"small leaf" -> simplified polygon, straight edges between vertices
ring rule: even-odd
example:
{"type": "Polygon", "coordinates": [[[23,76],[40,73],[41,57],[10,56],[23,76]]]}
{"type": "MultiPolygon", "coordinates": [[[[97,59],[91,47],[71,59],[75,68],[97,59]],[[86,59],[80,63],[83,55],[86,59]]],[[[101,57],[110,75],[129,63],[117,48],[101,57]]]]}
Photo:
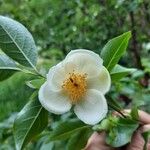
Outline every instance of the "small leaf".
{"type": "Polygon", "coordinates": [[[68,137],[72,136],[73,133],[77,133],[76,132],[81,130],[85,128],[88,128],[89,126],[84,124],[84,123],[78,120],[75,119],[71,120],[65,121],[61,123],[51,132],[50,139],[51,141],[65,139],[70,138],[68,137]]]}
{"type": "Polygon", "coordinates": [[[104,61],[104,65],[110,72],[118,62],[121,57],[124,53],[128,45],[129,40],[131,36],[131,32],[129,32],[131,31],[127,32],[117,37],[112,39],[106,43],[106,44],[102,50],[101,53],[101,57],[102,57],[104,61]]]}
{"type": "Polygon", "coordinates": [[[113,82],[116,81],[117,81],[129,74],[137,70],[133,68],[127,68],[117,64],[113,69],[110,74],[111,76],[111,78],[113,82]]]}
{"type": "Polygon", "coordinates": [[[106,139],[106,143],[112,146],[113,147],[119,147],[123,146],[131,141],[131,138],[135,130],[138,128],[139,124],[135,121],[132,120],[128,118],[119,118],[117,123],[112,127],[111,127],[109,132],[107,134],[106,139]]]}
{"type": "Polygon", "coordinates": [[[0,81],[1,81],[8,78],[9,77],[15,73],[15,72],[20,70],[17,66],[13,60],[12,60],[7,56],[3,54],[0,54],[0,81]]]}
{"type": "Polygon", "coordinates": [[[14,123],[14,136],[16,145],[16,149],[18,150],[22,150],[26,145],[29,142],[37,135],[44,130],[44,129],[47,125],[48,121],[48,114],[46,110],[42,107],[36,96],[34,99],[28,102],[18,115],[14,123]]]}
{"type": "Polygon", "coordinates": [[[68,143],[67,146],[67,150],[79,150],[83,149],[86,145],[89,138],[91,134],[92,133],[90,129],[84,129],[74,135],[70,138],[68,143]]]}
{"type": "Polygon", "coordinates": [[[133,107],[131,110],[131,117],[137,121],[139,120],[139,116],[137,107],[133,107]]]}
{"type": "Polygon", "coordinates": [[[37,60],[37,52],[36,48],[35,43],[32,36],[29,32],[23,25],[16,21],[12,19],[6,17],[0,16],[0,47],[2,50],[4,52],[10,57],[19,63],[25,66],[35,68],[35,67],[37,60]]]}
{"type": "Polygon", "coordinates": [[[36,79],[29,81],[26,82],[27,85],[31,88],[35,89],[39,89],[44,82],[45,82],[45,79],[41,78],[42,79],[36,79]]]}
{"type": "Polygon", "coordinates": [[[110,126],[110,121],[107,117],[107,119],[103,119],[100,124],[94,126],[93,129],[93,130],[101,132],[101,131],[105,131],[109,130],[110,126]]]}

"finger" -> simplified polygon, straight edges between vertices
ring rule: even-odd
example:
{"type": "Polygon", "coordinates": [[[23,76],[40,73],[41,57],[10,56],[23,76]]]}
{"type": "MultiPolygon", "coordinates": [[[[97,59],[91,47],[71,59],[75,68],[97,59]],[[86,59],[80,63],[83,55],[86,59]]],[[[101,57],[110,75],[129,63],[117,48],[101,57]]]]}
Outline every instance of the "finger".
{"type": "MultiPolygon", "coordinates": [[[[143,132],[146,132],[150,130],[150,124],[147,124],[139,128],[137,132],[135,132],[131,140],[131,143],[128,145],[127,150],[143,150],[145,143],[144,139],[142,135],[143,132]]],[[[147,150],[150,150],[150,140],[147,145],[147,150]]]]}
{"type": "Polygon", "coordinates": [[[145,112],[140,110],[139,113],[139,120],[145,124],[150,124],[150,114],[149,114],[145,112]]]}
{"type": "MultiPolygon", "coordinates": [[[[150,124],[147,124],[139,128],[140,132],[143,133],[149,131],[150,131],[150,124]]],[[[150,138],[147,143],[147,150],[150,150],[150,138]]]]}
{"type": "Polygon", "coordinates": [[[98,133],[96,132],[94,133],[93,133],[89,140],[88,141],[88,142],[84,150],[114,150],[112,148],[105,144],[105,139],[106,135],[105,132],[98,133]]]}
{"type": "Polygon", "coordinates": [[[150,150],[150,144],[148,142],[147,146],[147,150],[150,150]]]}
{"type": "Polygon", "coordinates": [[[143,150],[145,142],[142,136],[140,131],[136,131],[133,136],[131,140],[131,143],[127,146],[127,150],[143,150]]]}
{"type": "Polygon", "coordinates": [[[97,133],[99,132],[94,132],[88,141],[88,145],[90,143],[97,143],[104,144],[105,142],[105,132],[97,133]]]}
{"type": "MultiPolygon", "coordinates": [[[[143,122],[145,124],[150,124],[150,114],[147,113],[141,110],[138,110],[139,117],[139,121],[143,122]]],[[[128,114],[132,111],[129,109],[127,109],[122,112],[126,114],[128,113],[128,114]]]]}
{"type": "MultiPolygon", "coordinates": [[[[150,124],[150,114],[147,113],[141,110],[138,110],[139,117],[139,121],[143,123],[144,124],[150,124]]],[[[130,109],[129,109],[124,109],[126,110],[120,111],[126,116],[127,114],[128,116],[131,111],[130,109]]],[[[113,115],[118,116],[119,116],[121,115],[117,112],[113,112],[113,115]]]]}
{"type": "Polygon", "coordinates": [[[147,124],[139,128],[140,132],[141,130],[141,133],[145,132],[150,131],[150,124],[147,124]]]}

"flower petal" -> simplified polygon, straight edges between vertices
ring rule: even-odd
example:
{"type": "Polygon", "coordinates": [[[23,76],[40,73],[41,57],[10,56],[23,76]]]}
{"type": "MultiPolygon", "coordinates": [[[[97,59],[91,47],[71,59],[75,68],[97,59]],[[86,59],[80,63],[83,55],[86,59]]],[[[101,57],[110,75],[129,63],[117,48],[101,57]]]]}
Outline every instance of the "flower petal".
{"type": "MultiPolygon", "coordinates": [[[[94,60],[97,64],[102,65],[103,61],[98,54],[97,54],[90,50],[82,49],[78,49],[74,50],[71,50],[66,57],[67,60],[70,56],[71,57],[75,56],[75,58],[77,54],[78,55],[86,56],[94,60]]],[[[82,58],[84,58],[83,56],[82,58]]]]}
{"type": "Polygon", "coordinates": [[[61,62],[55,66],[50,69],[48,75],[47,74],[48,84],[49,88],[54,91],[58,91],[61,90],[61,86],[62,86],[64,80],[66,79],[70,72],[73,72],[73,70],[75,67],[75,65],[71,62],[67,62],[63,61],[61,62]]]}
{"type": "Polygon", "coordinates": [[[78,49],[80,50],[75,50],[71,51],[66,57],[65,59],[66,63],[67,61],[71,62],[72,61],[76,66],[75,71],[79,72],[80,73],[86,73],[88,76],[88,78],[94,77],[94,76],[98,75],[99,71],[102,67],[102,64],[103,60],[95,53],[91,51],[82,49],[78,49]]]}
{"type": "Polygon", "coordinates": [[[78,118],[84,122],[84,123],[92,125],[96,124],[100,121],[106,116],[108,109],[108,108],[105,97],[99,91],[91,89],[92,90],[88,90],[86,95],[84,99],[74,107],[74,111],[78,118]]]}
{"type": "Polygon", "coordinates": [[[48,110],[48,111],[53,113],[56,114],[62,114],[70,110],[71,108],[71,104],[70,104],[68,99],[67,96],[66,96],[60,91],[53,91],[49,90],[49,88],[47,82],[45,82],[41,87],[39,91],[39,100],[44,108],[48,110]]]}
{"type": "Polygon", "coordinates": [[[65,72],[63,67],[62,66],[62,62],[60,62],[60,63],[55,66],[54,66],[51,68],[50,69],[47,75],[47,82],[50,90],[57,91],[61,90],[61,84],[63,81],[66,73],[65,72]]]}
{"type": "Polygon", "coordinates": [[[100,71],[98,75],[99,76],[97,76],[94,78],[92,78],[88,79],[87,83],[88,81],[88,88],[91,89],[95,89],[103,93],[104,94],[108,92],[110,88],[111,84],[111,80],[110,75],[108,71],[104,66],[100,71]]]}

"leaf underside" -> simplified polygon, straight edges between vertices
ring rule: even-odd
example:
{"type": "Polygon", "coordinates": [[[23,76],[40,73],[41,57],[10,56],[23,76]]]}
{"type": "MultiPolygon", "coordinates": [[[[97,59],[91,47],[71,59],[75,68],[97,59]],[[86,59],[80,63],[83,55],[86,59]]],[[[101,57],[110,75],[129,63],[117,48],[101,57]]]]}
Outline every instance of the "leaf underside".
{"type": "Polygon", "coordinates": [[[23,25],[16,21],[6,17],[0,16],[0,47],[4,53],[19,63],[25,66],[35,68],[36,63],[37,59],[37,52],[36,48],[35,43],[31,34],[30,33],[23,25]]]}
{"type": "Polygon", "coordinates": [[[0,54],[0,81],[7,79],[9,77],[15,73],[15,72],[20,70],[15,63],[15,62],[5,55],[4,54],[0,54]]]}

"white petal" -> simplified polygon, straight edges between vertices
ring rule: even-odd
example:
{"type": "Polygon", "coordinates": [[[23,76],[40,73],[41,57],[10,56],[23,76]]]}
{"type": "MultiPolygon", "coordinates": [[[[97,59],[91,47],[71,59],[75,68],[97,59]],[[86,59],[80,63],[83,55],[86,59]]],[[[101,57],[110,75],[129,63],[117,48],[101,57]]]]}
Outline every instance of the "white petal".
{"type": "Polygon", "coordinates": [[[76,66],[75,71],[79,72],[80,73],[86,73],[88,76],[90,78],[95,76],[98,75],[99,71],[102,67],[102,62],[103,62],[101,58],[95,53],[91,51],[87,50],[79,49],[80,50],[75,50],[71,51],[66,57],[65,59],[66,63],[67,61],[71,62],[72,61],[76,66]]]}
{"type": "Polygon", "coordinates": [[[60,91],[52,91],[50,90],[48,85],[46,81],[41,87],[39,91],[39,100],[44,108],[48,110],[50,112],[57,114],[62,114],[70,110],[71,109],[71,105],[67,97],[68,96],[66,96],[60,91]]]}
{"type": "Polygon", "coordinates": [[[68,60],[68,58],[73,56],[78,55],[78,54],[86,57],[86,56],[89,57],[89,56],[94,59],[97,64],[102,65],[103,61],[100,57],[99,55],[94,52],[90,50],[82,49],[77,49],[75,50],[71,50],[66,57],[68,60]]]}
{"type": "Polygon", "coordinates": [[[62,66],[62,62],[60,62],[60,63],[55,66],[54,66],[51,68],[50,69],[47,75],[47,82],[50,90],[57,91],[61,90],[61,84],[63,81],[65,76],[65,72],[63,67],[62,66]]]}
{"type": "Polygon", "coordinates": [[[63,82],[67,77],[70,72],[74,72],[73,71],[75,67],[75,65],[73,63],[69,62],[61,61],[63,62],[61,62],[55,66],[50,69],[48,75],[47,74],[48,84],[49,88],[54,91],[58,91],[61,90],[61,85],[62,87],[63,82]]]}
{"type": "Polygon", "coordinates": [[[88,79],[87,83],[88,81],[88,88],[90,89],[94,89],[98,90],[102,93],[104,94],[108,92],[110,88],[111,84],[111,80],[110,75],[108,71],[104,66],[100,71],[98,75],[99,76],[97,76],[93,78],[88,79]]]}
{"type": "Polygon", "coordinates": [[[96,124],[102,120],[106,115],[108,110],[108,108],[105,97],[99,91],[91,89],[92,90],[88,90],[86,95],[84,99],[74,107],[74,111],[78,118],[84,122],[84,123],[92,125],[96,124]]]}
{"type": "Polygon", "coordinates": [[[64,61],[63,64],[65,71],[67,75],[70,73],[72,73],[75,69],[76,71],[76,67],[77,67],[73,61],[64,61]]]}

